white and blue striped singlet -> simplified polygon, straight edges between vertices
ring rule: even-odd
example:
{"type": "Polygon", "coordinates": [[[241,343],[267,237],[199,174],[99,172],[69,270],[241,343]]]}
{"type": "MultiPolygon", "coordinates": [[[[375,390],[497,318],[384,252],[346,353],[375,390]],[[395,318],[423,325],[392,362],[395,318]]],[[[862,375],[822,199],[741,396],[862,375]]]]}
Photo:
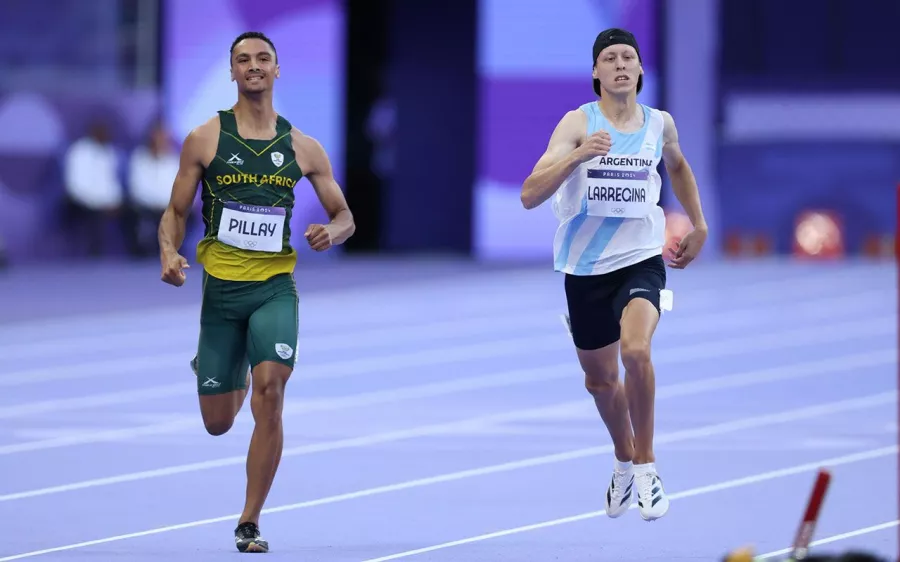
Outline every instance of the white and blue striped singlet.
{"type": "Polygon", "coordinates": [[[665,240],[665,214],[659,204],[661,181],[657,168],[662,155],[663,139],[663,119],[661,111],[642,105],[644,123],[641,129],[632,133],[619,133],[603,115],[595,101],[579,107],[588,117],[587,136],[603,129],[610,134],[612,145],[609,153],[582,164],[565,180],[553,198],[553,211],[560,223],[554,239],[554,270],[581,276],[608,273],[661,254],[665,240]]]}

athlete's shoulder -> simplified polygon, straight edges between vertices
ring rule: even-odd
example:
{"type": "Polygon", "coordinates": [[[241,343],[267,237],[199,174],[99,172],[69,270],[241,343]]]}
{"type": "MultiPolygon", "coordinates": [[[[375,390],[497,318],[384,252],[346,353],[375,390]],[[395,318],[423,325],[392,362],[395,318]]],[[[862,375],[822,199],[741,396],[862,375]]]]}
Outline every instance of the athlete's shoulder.
{"type": "Polygon", "coordinates": [[[305,133],[296,127],[292,127],[291,132],[291,139],[293,147],[296,153],[301,153],[308,154],[312,153],[317,155],[324,152],[324,147],[318,139],[310,135],[305,133]]]}
{"type": "Polygon", "coordinates": [[[221,127],[219,115],[218,114],[193,128],[188,135],[188,139],[191,140],[203,142],[208,142],[212,140],[217,140],[221,127]]]}
{"type": "Polygon", "coordinates": [[[665,115],[667,115],[667,112],[659,108],[654,107],[646,104],[639,104],[649,114],[653,117],[658,118],[664,118],[665,115]]]}
{"type": "Polygon", "coordinates": [[[672,117],[670,113],[662,109],[650,106],[646,104],[641,104],[642,107],[653,117],[661,119],[666,124],[673,122],[672,117]]]}
{"type": "Polygon", "coordinates": [[[183,158],[202,164],[204,167],[208,166],[213,159],[217,150],[220,127],[218,115],[193,128],[187,135],[182,146],[183,158]]]}
{"type": "Polygon", "coordinates": [[[324,147],[319,140],[312,136],[305,133],[296,127],[292,127],[291,132],[291,141],[296,160],[305,174],[310,175],[330,166],[329,160],[324,147]]]}
{"type": "Polygon", "coordinates": [[[580,128],[588,123],[588,113],[589,109],[583,106],[578,108],[569,110],[561,117],[559,124],[562,127],[567,127],[580,128]]]}
{"type": "Polygon", "coordinates": [[[670,142],[678,138],[677,131],[674,119],[670,113],[664,110],[656,110],[662,122],[663,132],[663,137],[665,142],[670,142]]]}
{"type": "Polygon", "coordinates": [[[582,104],[575,110],[572,111],[577,111],[581,112],[585,114],[589,114],[597,110],[597,101],[590,101],[582,104]]]}

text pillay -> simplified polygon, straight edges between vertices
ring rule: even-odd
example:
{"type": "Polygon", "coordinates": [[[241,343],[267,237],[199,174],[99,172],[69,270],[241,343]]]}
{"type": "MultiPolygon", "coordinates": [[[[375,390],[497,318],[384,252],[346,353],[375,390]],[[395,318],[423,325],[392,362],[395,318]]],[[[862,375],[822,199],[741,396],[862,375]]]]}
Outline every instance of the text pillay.
{"type": "Polygon", "coordinates": [[[282,250],[282,237],[286,212],[284,208],[252,205],[232,202],[227,202],[224,207],[219,226],[218,239],[226,244],[239,248],[255,251],[278,252],[282,250]]]}

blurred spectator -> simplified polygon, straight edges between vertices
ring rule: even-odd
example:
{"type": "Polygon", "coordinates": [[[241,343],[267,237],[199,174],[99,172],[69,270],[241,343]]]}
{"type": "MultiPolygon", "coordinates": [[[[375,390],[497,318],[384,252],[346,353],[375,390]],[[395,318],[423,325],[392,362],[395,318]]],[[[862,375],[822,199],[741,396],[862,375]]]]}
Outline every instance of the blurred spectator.
{"type": "Polygon", "coordinates": [[[169,132],[162,121],[156,121],[150,131],[145,143],[135,149],[130,157],[128,173],[128,189],[131,214],[131,251],[134,256],[144,257],[158,253],[157,230],[159,221],[169,201],[172,185],[178,172],[179,156],[173,146],[169,132]]]}
{"type": "Polygon", "coordinates": [[[110,241],[105,232],[111,219],[118,218],[122,203],[123,196],[121,183],[118,176],[118,159],[116,148],[111,144],[109,130],[103,121],[95,121],[90,128],[89,134],[75,141],[66,152],[63,163],[65,188],[67,197],[67,226],[70,230],[74,228],[80,236],[87,236],[88,252],[91,256],[98,255],[105,249],[109,248],[110,241]]]}

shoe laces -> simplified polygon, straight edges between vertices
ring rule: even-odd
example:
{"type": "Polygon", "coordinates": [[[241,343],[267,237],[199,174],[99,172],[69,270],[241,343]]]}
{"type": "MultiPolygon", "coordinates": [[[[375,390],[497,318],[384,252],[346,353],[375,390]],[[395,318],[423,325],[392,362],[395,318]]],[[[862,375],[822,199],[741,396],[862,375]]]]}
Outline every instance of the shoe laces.
{"type": "Polygon", "coordinates": [[[614,480],[613,491],[614,495],[620,497],[624,495],[629,485],[630,475],[628,472],[621,472],[617,470],[613,470],[613,482],[614,480]]]}
{"type": "Polygon", "coordinates": [[[645,498],[651,496],[655,479],[658,480],[659,478],[657,474],[651,472],[638,477],[636,477],[639,497],[645,498]]]}

